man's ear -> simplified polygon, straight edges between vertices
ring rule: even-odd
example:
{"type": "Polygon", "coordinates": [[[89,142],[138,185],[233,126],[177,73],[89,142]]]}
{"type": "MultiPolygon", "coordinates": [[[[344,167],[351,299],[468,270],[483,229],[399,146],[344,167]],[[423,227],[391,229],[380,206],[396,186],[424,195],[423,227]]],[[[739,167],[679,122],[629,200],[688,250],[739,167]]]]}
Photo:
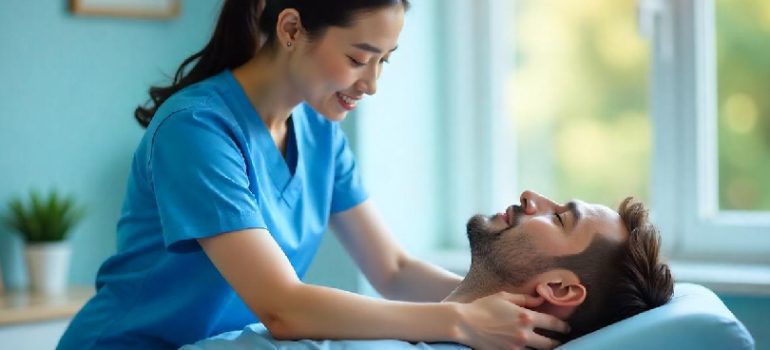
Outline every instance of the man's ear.
{"type": "Polygon", "coordinates": [[[585,287],[573,272],[566,270],[554,270],[542,275],[535,288],[536,293],[540,296],[544,298],[546,302],[556,306],[569,307],[576,307],[580,305],[584,302],[587,295],[587,291],[585,287]]]}
{"type": "Polygon", "coordinates": [[[303,28],[299,12],[295,9],[291,8],[287,8],[280,12],[277,19],[276,28],[276,36],[281,45],[290,48],[294,47],[304,34],[304,28],[303,28]]]}

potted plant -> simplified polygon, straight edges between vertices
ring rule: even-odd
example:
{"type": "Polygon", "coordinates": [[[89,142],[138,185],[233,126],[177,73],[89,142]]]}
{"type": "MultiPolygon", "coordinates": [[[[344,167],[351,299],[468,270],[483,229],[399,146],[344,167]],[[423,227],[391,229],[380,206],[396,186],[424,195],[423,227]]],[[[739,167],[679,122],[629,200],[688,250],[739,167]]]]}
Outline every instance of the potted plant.
{"type": "Polygon", "coordinates": [[[70,253],[70,248],[65,239],[70,231],[82,218],[85,210],[76,206],[73,197],[61,197],[56,190],[51,190],[46,198],[41,198],[38,192],[32,190],[26,205],[22,200],[15,198],[9,201],[9,214],[4,218],[5,223],[12,229],[20,234],[25,242],[25,252],[30,286],[34,292],[52,295],[62,293],[66,291],[70,253]]]}

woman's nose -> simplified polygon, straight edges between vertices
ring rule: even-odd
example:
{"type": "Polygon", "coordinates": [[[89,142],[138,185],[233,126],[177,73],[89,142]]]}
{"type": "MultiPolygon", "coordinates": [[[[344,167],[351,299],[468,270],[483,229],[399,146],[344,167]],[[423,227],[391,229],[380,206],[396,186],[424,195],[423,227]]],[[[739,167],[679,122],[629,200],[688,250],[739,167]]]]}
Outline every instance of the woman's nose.
{"type": "Polygon", "coordinates": [[[554,211],[559,205],[546,197],[534,191],[526,190],[521,194],[520,199],[520,204],[524,210],[524,213],[528,215],[533,215],[547,211],[554,211]]]}
{"type": "Polygon", "coordinates": [[[375,94],[377,90],[377,82],[379,75],[379,67],[375,67],[366,69],[370,70],[357,82],[356,88],[360,91],[370,96],[375,94]]]}

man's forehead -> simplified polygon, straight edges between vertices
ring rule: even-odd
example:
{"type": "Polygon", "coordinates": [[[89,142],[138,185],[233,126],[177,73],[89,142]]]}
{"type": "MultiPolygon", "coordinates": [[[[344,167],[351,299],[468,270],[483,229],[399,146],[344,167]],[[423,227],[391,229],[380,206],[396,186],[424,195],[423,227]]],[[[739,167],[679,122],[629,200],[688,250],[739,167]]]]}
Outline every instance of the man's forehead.
{"type": "Polygon", "coordinates": [[[587,204],[585,207],[587,217],[590,217],[598,232],[601,232],[606,238],[618,241],[623,241],[627,238],[629,234],[618,212],[606,206],[599,204],[587,204]]]}
{"type": "Polygon", "coordinates": [[[586,210],[590,212],[595,215],[602,215],[610,217],[614,215],[613,214],[619,217],[619,214],[614,210],[604,205],[600,204],[591,203],[587,203],[586,206],[586,210]]]}

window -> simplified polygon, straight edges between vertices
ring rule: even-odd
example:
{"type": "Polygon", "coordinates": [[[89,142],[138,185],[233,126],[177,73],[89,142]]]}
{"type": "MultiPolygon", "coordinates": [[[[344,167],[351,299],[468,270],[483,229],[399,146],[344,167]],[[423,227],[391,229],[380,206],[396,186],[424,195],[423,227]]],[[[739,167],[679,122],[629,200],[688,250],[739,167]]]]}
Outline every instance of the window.
{"type": "Polygon", "coordinates": [[[516,0],[511,17],[514,31],[507,42],[514,50],[514,61],[508,70],[508,116],[515,125],[518,143],[518,177],[522,185],[561,201],[577,198],[614,207],[629,194],[646,202],[649,198],[650,125],[647,93],[649,84],[649,50],[647,41],[638,34],[636,23],[636,0],[594,2],[588,7],[584,0],[516,0]]]}
{"type": "Polygon", "coordinates": [[[715,5],[717,64],[717,79],[719,171],[719,208],[726,210],[741,210],[766,211],[770,210],[770,117],[770,101],[767,97],[770,92],[770,47],[765,43],[770,43],[770,2],[759,0],[716,0],[715,5]]]}
{"type": "Polygon", "coordinates": [[[559,0],[482,0],[471,2],[446,0],[438,15],[445,43],[440,44],[441,72],[446,72],[440,84],[444,105],[440,119],[446,135],[441,148],[445,152],[438,178],[447,177],[441,211],[446,214],[450,247],[465,245],[464,222],[471,213],[500,210],[526,185],[561,200],[575,196],[611,205],[629,193],[646,200],[664,237],[666,255],[678,260],[737,262],[770,264],[770,107],[766,92],[770,90],[770,49],[767,45],[770,31],[770,2],[759,0],[639,0],[591,2],[559,0]]]}
{"type": "MultiPolygon", "coordinates": [[[[770,263],[770,213],[761,209],[761,199],[750,206],[743,206],[741,200],[730,199],[731,191],[740,194],[741,190],[733,190],[735,179],[754,178],[756,169],[731,169],[732,157],[744,157],[747,152],[761,161],[770,155],[765,147],[741,148],[745,143],[734,138],[729,123],[733,123],[748,132],[752,110],[756,109],[754,127],[759,127],[762,112],[759,105],[751,105],[752,82],[768,81],[759,76],[765,68],[757,66],[736,68],[741,62],[728,63],[721,73],[717,73],[719,58],[717,40],[722,37],[723,45],[757,38],[753,46],[763,47],[761,30],[750,36],[737,35],[726,19],[730,12],[752,11],[749,5],[759,6],[763,1],[730,2],[728,6],[712,0],[662,1],[655,15],[652,96],[653,120],[654,124],[652,198],[655,217],[666,234],[670,255],[683,259],[739,262],[770,263]],[[743,69],[760,80],[738,78],[743,69]],[[716,8],[723,13],[724,20],[718,20],[716,8]],[[718,6],[735,7],[727,11],[718,6]],[[725,76],[732,70],[734,76],[725,76]]],[[[744,53],[743,58],[762,59],[759,52],[744,53]]],[[[757,187],[757,198],[762,198],[760,192],[767,191],[766,180],[763,187],[757,187]]],[[[742,25],[750,25],[751,17],[743,19],[742,25]]],[[[722,62],[729,62],[731,55],[721,57],[722,62]]]]}

